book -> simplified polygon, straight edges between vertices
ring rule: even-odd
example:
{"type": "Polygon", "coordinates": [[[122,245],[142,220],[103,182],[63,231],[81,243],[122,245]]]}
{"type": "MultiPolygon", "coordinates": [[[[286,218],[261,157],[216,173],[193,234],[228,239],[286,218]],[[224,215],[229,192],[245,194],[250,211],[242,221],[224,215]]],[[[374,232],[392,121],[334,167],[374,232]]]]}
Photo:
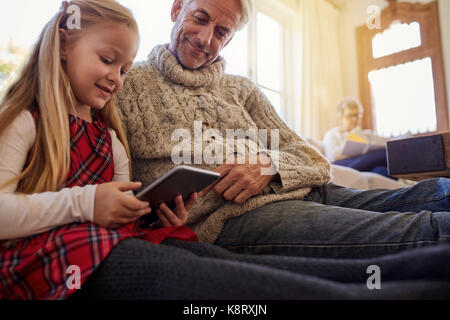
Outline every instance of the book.
{"type": "Polygon", "coordinates": [[[373,135],[363,135],[352,132],[348,135],[342,154],[349,157],[354,157],[366,154],[375,151],[379,150],[386,149],[386,144],[388,140],[384,138],[373,135]]]}

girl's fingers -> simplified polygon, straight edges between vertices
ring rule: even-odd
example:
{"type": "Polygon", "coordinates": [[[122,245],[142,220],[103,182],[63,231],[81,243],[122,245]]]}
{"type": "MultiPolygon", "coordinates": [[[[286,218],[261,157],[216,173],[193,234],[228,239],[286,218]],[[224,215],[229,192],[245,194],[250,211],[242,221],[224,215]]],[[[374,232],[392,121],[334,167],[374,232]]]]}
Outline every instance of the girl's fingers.
{"type": "MultiPolygon", "coordinates": [[[[175,214],[172,210],[169,209],[165,203],[163,203],[162,205],[161,203],[160,209],[172,226],[178,226],[182,224],[179,220],[183,221],[183,219],[175,214]]],[[[177,203],[178,201],[176,198],[175,202],[177,203]]],[[[182,199],[181,202],[183,202],[182,199]]],[[[184,204],[183,207],[184,209],[184,204]]]]}
{"type": "Polygon", "coordinates": [[[170,223],[165,216],[163,212],[159,209],[157,209],[157,215],[160,221],[162,227],[171,227],[171,225],[170,223]]]}
{"type": "Polygon", "coordinates": [[[147,202],[141,201],[134,197],[129,195],[123,194],[123,195],[120,199],[121,204],[128,209],[131,210],[135,211],[144,209],[149,207],[150,204],[147,202]]]}
{"type": "Polygon", "coordinates": [[[142,209],[138,211],[135,213],[136,219],[136,220],[143,216],[144,215],[148,214],[152,212],[152,210],[149,206],[148,208],[142,209]]]}
{"type": "Polygon", "coordinates": [[[180,211],[185,210],[183,199],[181,195],[177,195],[179,196],[176,196],[175,201],[176,208],[175,210],[176,212],[180,211]]]}
{"type": "Polygon", "coordinates": [[[132,191],[139,189],[142,185],[142,183],[140,182],[117,182],[116,185],[119,191],[123,192],[132,191]]]}
{"type": "Polygon", "coordinates": [[[188,209],[186,209],[186,206],[181,195],[179,195],[175,200],[176,206],[175,213],[179,220],[181,220],[181,222],[179,223],[184,224],[187,220],[187,213],[188,209]]]}
{"type": "Polygon", "coordinates": [[[120,216],[121,218],[130,219],[134,221],[138,219],[144,215],[148,214],[151,212],[151,208],[149,207],[143,209],[137,210],[131,210],[126,207],[122,206],[121,212],[120,216]]]}

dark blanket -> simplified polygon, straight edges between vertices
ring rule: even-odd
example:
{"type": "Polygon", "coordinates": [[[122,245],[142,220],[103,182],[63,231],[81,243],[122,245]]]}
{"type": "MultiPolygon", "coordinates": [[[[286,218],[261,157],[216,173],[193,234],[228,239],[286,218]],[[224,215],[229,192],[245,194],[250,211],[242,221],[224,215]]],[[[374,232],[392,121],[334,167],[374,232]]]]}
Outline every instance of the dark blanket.
{"type": "Polygon", "coordinates": [[[90,298],[105,299],[222,300],[228,300],[331,299],[450,299],[450,246],[435,246],[407,251],[397,254],[367,259],[325,259],[279,256],[262,256],[235,254],[214,245],[199,243],[189,243],[173,240],[169,240],[158,246],[133,238],[120,243],[83,287],[71,299],[90,298]]]}

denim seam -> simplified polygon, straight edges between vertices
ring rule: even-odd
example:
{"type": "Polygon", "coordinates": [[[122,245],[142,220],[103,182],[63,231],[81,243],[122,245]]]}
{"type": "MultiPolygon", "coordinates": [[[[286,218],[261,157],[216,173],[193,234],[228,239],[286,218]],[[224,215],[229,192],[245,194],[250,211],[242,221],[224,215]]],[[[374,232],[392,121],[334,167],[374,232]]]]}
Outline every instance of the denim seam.
{"type": "Polygon", "coordinates": [[[226,248],[247,248],[268,247],[301,247],[324,248],[335,248],[344,247],[342,248],[351,247],[373,247],[390,246],[409,245],[414,244],[418,245],[423,244],[438,243],[442,240],[450,240],[450,237],[442,237],[437,240],[425,240],[413,242],[386,243],[374,244],[353,244],[331,245],[295,245],[291,244],[287,245],[278,244],[268,245],[221,245],[221,247],[226,248]]]}
{"type": "Polygon", "coordinates": [[[442,196],[424,199],[424,200],[413,202],[407,202],[409,203],[403,202],[396,204],[392,202],[387,204],[386,203],[380,206],[377,206],[371,209],[371,211],[375,211],[381,209],[383,209],[389,207],[400,207],[412,205],[422,204],[430,202],[442,200],[450,196],[450,191],[448,192],[447,192],[442,196]]]}

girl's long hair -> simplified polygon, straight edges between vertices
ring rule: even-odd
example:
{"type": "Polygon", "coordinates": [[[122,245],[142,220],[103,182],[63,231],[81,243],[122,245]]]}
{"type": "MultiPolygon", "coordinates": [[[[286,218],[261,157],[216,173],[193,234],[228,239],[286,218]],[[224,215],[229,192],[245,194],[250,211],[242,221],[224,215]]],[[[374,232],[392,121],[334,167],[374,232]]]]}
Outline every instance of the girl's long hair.
{"type": "MultiPolygon", "coordinates": [[[[60,53],[60,28],[66,29],[70,37],[77,37],[81,35],[83,29],[101,22],[113,22],[124,23],[138,34],[137,24],[131,12],[114,0],[73,0],[69,2],[64,1],[60,11],[47,23],[42,32],[19,76],[9,88],[3,100],[0,104],[0,137],[21,113],[34,107],[39,109],[39,117],[35,143],[28,156],[27,164],[20,175],[14,179],[0,186],[0,190],[10,184],[18,183],[18,192],[27,194],[58,191],[67,178],[70,166],[70,138],[68,114],[75,111],[76,100],[69,81],[62,64],[60,53]],[[76,5],[80,10],[81,30],[67,28],[68,21],[73,15],[67,12],[68,6],[76,5]]],[[[129,159],[131,159],[127,141],[118,112],[115,105],[115,101],[113,97],[98,114],[108,127],[115,130],[119,139],[125,148],[129,159]]]]}

